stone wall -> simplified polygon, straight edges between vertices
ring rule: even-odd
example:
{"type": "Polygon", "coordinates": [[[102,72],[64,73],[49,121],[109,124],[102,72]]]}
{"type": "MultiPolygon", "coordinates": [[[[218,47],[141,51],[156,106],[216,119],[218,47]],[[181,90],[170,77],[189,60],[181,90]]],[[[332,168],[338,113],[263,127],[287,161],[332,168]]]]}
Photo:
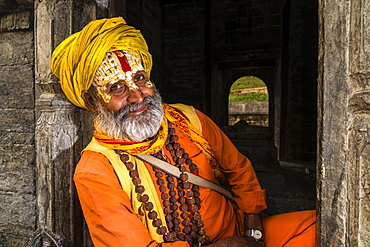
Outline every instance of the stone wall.
{"type": "MultiPolygon", "coordinates": [[[[211,96],[213,90],[210,84],[211,71],[207,69],[212,63],[211,58],[206,56],[213,56],[206,53],[208,48],[212,53],[240,51],[281,47],[281,16],[282,2],[270,0],[264,2],[252,0],[245,1],[225,0],[217,0],[212,2],[206,1],[210,9],[201,1],[192,1],[165,5],[163,10],[164,46],[164,54],[166,54],[163,65],[165,76],[163,94],[166,101],[172,103],[179,102],[193,105],[211,115],[212,114],[206,102],[211,96]],[[206,35],[211,35],[207,39],[206,35]]],[[[216,109],[224,112],[227,117],[227,96],[223,104],[223,109],[216,109]]],[[[238,77],[234,77],[234,81],[225,82],[228,86],[227,90],[238,77]]]]}
{"type": "Polygon", "coordinates": [[[321,246],[331,246],[335,247],[348,246],[367,247],[370,242],[370,156],[370,100],[370,86],[369,82],[370,72],[370,33],[368,28],[370,19],[369,9],[370,1],[337,1],[319,0],[319,72],[318,143],[318,160],[317,206],[320,223],[318,230],[318,234],[321,246]]]}
{"type": "MultiPolygon", "coordinates": [[[[34,21],[33,0],[0,0],[0,83],[1,87],[0,118],[0,220],[0,246],[24,246],[29,238],[43,232],[44,229],[80,246],[91,246],[86,231],[82,230],[82,219],[72,181],[73,168],[79,158],[79,153],[90,137],[91,131],[90,115],[68,103],[62,93],[55,77],[51,76],[49,66],[51,50],[72,32],[79,31],[89,20],[107,16],[106,8],[94,5],[99,0],[51,0],[37,1],[35,28],[34,21]]],[[[209,114],[221,125],[227,117],[227,98],[231,84],[242,75],[257,75],[267,83],[271,97],[278,95],[279,60],[284,38],[283,19],[287,19],[283,3],[291,1],[259,0],[238,1],[234,0],[175,1],[171,4],[161,5],[173,1],[139,1],[125,1],[126,19],[130,24],[141,30],[148,43],[154,62],[152,78],[161,91],[165,102],[179,102],[193,105],[209,114]],[[237,62],[226,68],[215,67],[221,54],[232,54],[239,51],[252,51],[261,49],[269,51],[262,53],[249,52],[241,55],[249,58],[268,55],[268,59],[260,60],[264,66],[249,68],[250,64],[237,62]]],[[[281,105],[287,109],[283,117],[292,114],[284,124],[285,158],[312,160],[314,151],[315,105],[315,39],[315,1],[300,0],[288,4],[289,42],[291,51],[286,58],[288,70],[283,71],[286,75],[286,102],[281,105]]],[[[274,97],[268,108],[280,107],[274,97]]],[[[45,245],[50,245],[50,241],[45,241],[45,245]]]]}
{"type": "Polygon", "coordinates": [[[156,1],[151,1],[140,0],[136,1],[127,1],[126,10],[126,19],[128,23],[141,31],[148,45],[150,53],[152,54],[153,62],[153,67],[151,73],[151,79],[162,92],[162,85],[163,81],[162,62],[162,51],[163,53],[162,44],[163,35],[162,28],[162,9],[160,4],[156,1]]]}
{"type": "Polygon", "coordinates": [[[268,102],[229,102],[229,114],[268,114],[268,102]]]}
{"type": "Polygon", "coordinates": [[[318,46],[317,35],[318,31],[317,18],[317,1],[288,1],[285,11],[285,18],[289,18],[285,32],[290,36],[285,39],[289,46],[283,49],[290,49],[283,59],[284,63],[288,63],[286,69],[284,69],[282,100],[283,102],[281,107],[282,113],[282,125],[280,159],[292,162],[310,162],[314,163],[316,151],[316,130],[317,126],[316,122],[317,110],[317,55],[318,46]]]}
{"type": "Polygon", "coordinates": [[[191,104],[200,109],[204,110],[205,98],[205,73],[204,49],[205,43],[204,38],[205,18],[204,7],[202,1],[184,1],[183,3],[164,5],[163,26],[164,31],[163,38],[163,49],[166,56],[163,60],[163,66],[162,73],[164,74],[162,92],[164,100],[169,103],[180,103],[191,104]]]}
{"type": "Polygon", "coordinates": [[[231,85],[238,77],[249,75],[257,76],[265,82],[269,90],[270,98],[270,113],[269,120],[271,130],[275,132],[275,140],[276,146],[282,145],[280,156],[283,160],[293,162],[315,162],[317,76],[317,3],[313,1],[255,1],[215,0],[204,5],[194,1],[165,5],[163,12],[164,44],[164,61],[162,71],[166,76],[162,85],[164,98],[169,103],[179,102],[193,105],[206,113],[220,125],[227,125],[227,97],[231,85]],[[236,58],[223,67],[219,64],[224,54],[234,55],[244,51],[252,51],[236,58]],[[272,51],[276,54],[257,63],[253,63],[250,58],[258,58],[259,54],[256,50],[272,51]],[[285,63],[280,71],[280,60],[285,63]]]}
{"type": "MultiPolygon", "coordinates": [[[[25,246],[36,227],[35,165],[35,133],[34,74],[34,49],[33,10],[25,10],[0,14],[0,120],[0,218],[0,246],[25,246]]],[[[19,5],[13,4],[11,9],[17,9],[19,5]]]]}
{"type": "Polygon", "coordinates": [[[283,1],[269,0],[262,1],[256,0],[236,1],[238,0],[214,0],[212,3],[212,44],[213,52],[239,51],[272,48],[276,48],[281,46],[281,40],[282,30],[281,23],[282,5],[283,1]]]}
{"type": "Polygon", "coordinates": [[[229,125],[233,125],[242,120],[246,121],[250,125],[254,125],[268,127],[268,102],[229,102],[229,125]]]}

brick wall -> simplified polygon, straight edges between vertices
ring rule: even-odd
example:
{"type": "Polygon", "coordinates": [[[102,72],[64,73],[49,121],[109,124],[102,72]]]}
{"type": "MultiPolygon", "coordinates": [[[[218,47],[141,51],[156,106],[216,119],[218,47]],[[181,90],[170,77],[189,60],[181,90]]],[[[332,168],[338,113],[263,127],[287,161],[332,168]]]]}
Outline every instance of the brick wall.
{"type": "Polygon", "coordinates": [[[35,127],[34,104],[34,62],[33,15],[32,10],[0,15],[0,121],[0,239],[0,246],[24,246],[35,229],[36,216],[35,183],[35,150],[34,135],[35,127]]]}

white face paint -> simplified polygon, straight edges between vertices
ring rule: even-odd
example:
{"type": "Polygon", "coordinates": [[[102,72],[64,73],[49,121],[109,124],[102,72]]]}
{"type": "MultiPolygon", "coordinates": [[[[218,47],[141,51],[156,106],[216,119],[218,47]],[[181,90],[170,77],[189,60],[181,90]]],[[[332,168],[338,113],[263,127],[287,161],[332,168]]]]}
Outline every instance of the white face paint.
{"type": "MultiPolygon", "coordinates": [[[[133,77],[136,73],[140,71],[145,71],[139,59],[132,52],[128,51],[115,51],[113,52],[107,52],[101,64],[98,68],[95,74],[94,80],[97,86],[98,93],[103,100],[107,103],[111,100],[111,96],[107,90],[108,86],[113,84],[121,80],[130,90],[136,90],[140,88],[135,84],[133,77]]],[[[150,81],[147,82],[147,87],[153,87],[150,81]]]]}

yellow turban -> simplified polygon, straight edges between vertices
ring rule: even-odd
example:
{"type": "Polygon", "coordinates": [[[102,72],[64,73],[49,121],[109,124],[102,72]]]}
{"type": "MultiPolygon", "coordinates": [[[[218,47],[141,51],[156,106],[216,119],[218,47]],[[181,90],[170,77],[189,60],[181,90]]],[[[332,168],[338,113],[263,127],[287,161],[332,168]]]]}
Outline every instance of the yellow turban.
{"type": "Polygon", "coordinates": [[[51,67],[52,73],[58,77],[63,91],[69,100],[77,106],[87,109],[84,101],[81,96],[82,91],[88,90],[92,84],[95,73],[104,58],[106,52],[118,50],[125,50],[133,52],[137,57],[141,59],[145,71],[149,78],[152,65],[152,58],[148,50],[147,44],[139,30],[137,30],[131,26],[127,25],[123,18],[117,17],[118,18],[103,19],[92,21],[88,24],[80,31],[70,36],[66,39],[54,50],[51,60],[51,67]]]}

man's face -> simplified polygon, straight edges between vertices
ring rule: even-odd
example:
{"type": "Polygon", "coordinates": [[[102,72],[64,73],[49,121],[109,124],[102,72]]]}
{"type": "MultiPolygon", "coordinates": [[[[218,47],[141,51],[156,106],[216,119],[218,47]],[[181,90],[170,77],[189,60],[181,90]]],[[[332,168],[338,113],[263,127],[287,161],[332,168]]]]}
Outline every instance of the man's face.
{"type": "Polygon", "coordinates": [[[162,99],[152,83],[147,76],[140,61],[132,52],[126,51],[115,51],[106,53],[104,60],[96,72],[93,86],[96,90],[97,97],[95,97],[96,101],[97,119],[97,129],[102,131],[111,137],[115,138],[126,139],[136,142],[141,142],[155,136],[160,128],[163,117],[162,99]]]}
{"type": "Polygon", "coordinates": [[[152,83],[148,85],[144,85],[145,77],[144,78],[145,73],[140,72],[136,75],[138,89],[129,89],[128,86],[119,81],[106,88],[109,90],[110,102],[105,102],[102,98],[99,92],[98,95],[99,99],[95,103],[97,114],[97,123],[96,128],[113,138],[126,139],[136,142],[141,142],[155,136],[158,132],[160,128],[164,113],[163,114],[162,100],[161,96],[152,83]]]}

